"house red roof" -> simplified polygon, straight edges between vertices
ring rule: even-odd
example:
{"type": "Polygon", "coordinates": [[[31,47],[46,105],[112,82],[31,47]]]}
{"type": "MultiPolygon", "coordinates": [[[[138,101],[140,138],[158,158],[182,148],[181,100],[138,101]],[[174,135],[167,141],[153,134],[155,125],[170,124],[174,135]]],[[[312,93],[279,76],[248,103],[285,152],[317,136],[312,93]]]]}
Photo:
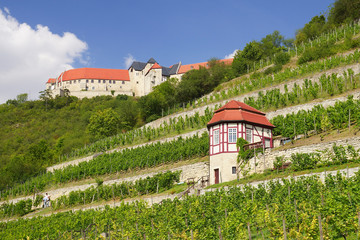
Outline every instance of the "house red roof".
{"type": "Polygon", "coordinates": [[[276,126],[272,125],[266,117],[264,113],[244,103],[237,101],[233,100],[226,104],[222,107],[216,110],[213,117],[207,125],[208,128],[216,124],[224,122],[246,122],[268,127],[273,128],[276,126]]]}
{"type": "MultiPolygon", "coordinates": [[[[185,65],[181,65],[179,69],[178,74],[182,74],[194,69],[200,69],[198,68],[203,67],[208,68],[208,62],[202,62],[200,63],[191,64],[185,65]]],[[[232,64],[233,60],[233,58],[230,58],[228,59],[217,60],[220,62],[222,62],[226,65],[228,65],[232,64]]]]}
{"type": "Polygon", "coordinates": [[[91,68],[80,68],[78,69],[74,69],[68,70],[61,74],[58,78],[60,80],[61,80],[61,76],[62,74],[62,81],[74,80],[79,79],[92,79],[111,80],[130,81],[128,70],[114,69],[91,68]]]}

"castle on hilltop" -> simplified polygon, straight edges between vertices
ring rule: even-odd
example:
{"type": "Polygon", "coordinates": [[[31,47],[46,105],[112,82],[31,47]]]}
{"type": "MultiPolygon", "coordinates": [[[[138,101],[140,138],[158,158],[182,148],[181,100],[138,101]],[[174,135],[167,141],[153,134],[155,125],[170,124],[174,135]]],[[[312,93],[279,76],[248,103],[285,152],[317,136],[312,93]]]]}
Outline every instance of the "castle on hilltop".
{"type": "MultiPolygon", "coordinates": [[[[176,78],[180,80],[183,74],[193,69],[198,69],[201,67],[209,67],[208,62],[197,63],[193,64],[183,65],[180,62],[169,67],[160,66],[152,57],[146,63],[142,62],[134,61],[128,70],[120,69],[85,68],[73,69],[65,71],[56,78],[50,78],[46,84],[46,89],[50,91],[51,95],[55,97],[57,95],[63,96],[66,88],[70,96],[75,96],[79,98],[89,98],[104,95],[111,95],[115,96],[122,94],[140,97],[146,95],[152,91],[153,87],[158,85],[170,78],[176,78]]],[[[231,64],[233,60],[232,58],[228,59],[218,60],[226,64],[231,64]]]]}

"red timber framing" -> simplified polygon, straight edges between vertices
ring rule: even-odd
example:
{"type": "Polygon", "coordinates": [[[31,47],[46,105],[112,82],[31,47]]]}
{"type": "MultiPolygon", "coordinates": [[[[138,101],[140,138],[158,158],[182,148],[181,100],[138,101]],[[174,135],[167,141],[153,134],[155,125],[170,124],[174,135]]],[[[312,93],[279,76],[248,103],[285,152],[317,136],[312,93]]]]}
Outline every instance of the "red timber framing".
{"type": "Polygon", "coordinates": [[[257,139],[256,143],[257,142],[261,141],[264,145],[266,140],[270,142],[267,147],[273,148],[273,137],[271,129],[260,126],[253,125],[246,123],[236,123],[236,125],[229,123],[221,123],[223,124],[216,125],[210,128],[210,155],[216,155],[222,153],[235,153],[239,151],[236,148],[236,141],[232,143],[229,142],[229,128],[236,128],[236,132],[237,134],[236,139],[241,138],[246,139],[246,129],[250,129],[252,134],[250,143],[254,143],[254,139],[257,139]],[[219,141],[216,145],[214,134],[215,131],[219,131],[219,141]],[[269,131],[269,137],[265,135],[265,131],[269,131]]]}

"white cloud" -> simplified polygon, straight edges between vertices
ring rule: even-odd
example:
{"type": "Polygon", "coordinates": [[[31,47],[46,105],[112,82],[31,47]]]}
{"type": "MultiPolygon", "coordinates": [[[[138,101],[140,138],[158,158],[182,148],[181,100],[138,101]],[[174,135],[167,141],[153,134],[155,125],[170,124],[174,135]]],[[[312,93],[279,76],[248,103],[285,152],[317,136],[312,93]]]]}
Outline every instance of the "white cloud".
{"type": "Polygon", "coordinates": [[[124,57],[124,63],[127,70],[131,65],[133,62],[134,61],[136,61],[136,59],[130,54],[129,53],[127,57],[124,57]]]}
{"type": "Polygon", "coordinates": [[[9,15],[10,13],[9,9],[6,7],[4,7],[4,11],[9,15]]]}
{"type": "Polygon", "coordinates": [[[235,55],[238,50],[239,49],[235,49],[233,52],[225,56],[224,59],[233,58],[234,58],[235,55]]]}
{"type": "Polygon", "coordinates": [[[56,77],[65,70],[73,68],[71,65],[76,61],[83,62],[83,55],[87,49],[87,44],[76,37],[73,33],[65,32],[62,36],[52,33],[47,26],[37,25],[35,29],[31,28],[28,24],[19,22],[9,14],[9,10],[5,8],[6,15],[0,8],[0,103],[4,103],[7,99],[14,99],[19,93],[30,93],[29,97],[33,99],[38,98],[38,92],[44,90],[46,81],[51,77],[56,77]]]}

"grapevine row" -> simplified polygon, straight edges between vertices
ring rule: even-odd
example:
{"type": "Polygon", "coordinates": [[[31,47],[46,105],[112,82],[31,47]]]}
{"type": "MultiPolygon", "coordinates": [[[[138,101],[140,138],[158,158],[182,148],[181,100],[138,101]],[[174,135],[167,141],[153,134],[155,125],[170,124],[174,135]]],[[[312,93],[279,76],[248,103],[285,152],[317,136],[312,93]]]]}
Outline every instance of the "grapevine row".
{"type": "MultiPolygon", "coordinates": [[[[55,210],[62,208],[72,207],[76,205],[80,205],[89,204],[94,202],[103,200],[107,201],[112,199],[121,200],[126,198],[130,198],[142,195],[162,192],[173,187],[175,182],[179,182],[181,171],[172,172],[168,171],[163,173],[159,173],[151,177],[136,180],[135,182],[123,182],[119,184],[105,185],[100,185],[96,187],[91,187],[83,191],[79,190],[70,192],[68,196],[64,195],[51,202],[51,206],[55,210]]],[[[32,207],[38,207],[42,200],[42,196],[38,194],[34,200],[29,199],[20,201],[16,203],[3,203],[0,207],[0,218],[18,216],[22,216],[32,211],[32,207]]]]}
{"type": "Polygon", "coordinates": [[[319,239],[320,235],[323,239],[354,238],[359,229],[358,218],[360,199],[360,174],[356,173],[354,177],[346,177],[340,174],[334,176],[329,174],[323,184],[317,177],[305,177],[297,180],[287,179],[261,184],[256,187],[248,186],[241,188],[237,187],[209,192],[203,195],[188,197],[181,201],[177,199],[165,201],[161,204],[156,204],[149,208],[142,202],[121,205],[115,208],[107,208],[101,211],[92,210],[61,213],[46,217],[39,217],[31,219],[23,219],[6,223],[0,223],[0,239],[7,239],[44,239],[48,238],[53,239],[63,236],[68,238],[77,232],[86,233],[87,239],[95,239],[102,233],[109,233],[112,238],[127,239],[183,239],[187,238],[202,239],[268,239],[275,239],[284,238],[285,234],[291,239],[319,239]],[[90,232],[88,226],[92,226],[90,232]]]}
{"type": "Polygon", "coordinates": [[[103,154],[88,162],[83,162],[76,166],[70,165],[63,169],[59,169],[30,179],[23,184],[19,184],[10,190],[5,191],[1,193],[1,197],[5,198],[11,195],[13,197],[21,194],[28,195],[33,193],[34,189],[41,191],[53,184],[60,184],[92,177],[92,178],[106,174],[121,173],[130,170],[137,170],[157,166],[162,164],[171,163],[196,157],[200,157],[208,155],[209,147],[209,138],[207,132],[200,136],[195,136],[184,139],[179,138],[170,142],[158,143],[147,145],[132,149],[125,149],[120,152],[116,152],[109,154],[103,154]]]}

